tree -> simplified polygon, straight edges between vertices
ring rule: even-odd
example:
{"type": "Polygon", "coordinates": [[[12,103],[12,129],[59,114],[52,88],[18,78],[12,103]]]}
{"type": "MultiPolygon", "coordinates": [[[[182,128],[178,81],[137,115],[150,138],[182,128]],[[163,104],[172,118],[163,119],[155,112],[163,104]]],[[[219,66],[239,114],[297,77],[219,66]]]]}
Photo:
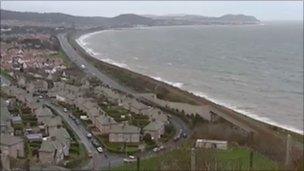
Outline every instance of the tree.
{"type": "Polygon", "coordinates": [[[155,145],[155,141],[152,140],[152,136],[148,133],[144,135],[143,139],[145,142],[146,143],[149,145],[155,145]]]}

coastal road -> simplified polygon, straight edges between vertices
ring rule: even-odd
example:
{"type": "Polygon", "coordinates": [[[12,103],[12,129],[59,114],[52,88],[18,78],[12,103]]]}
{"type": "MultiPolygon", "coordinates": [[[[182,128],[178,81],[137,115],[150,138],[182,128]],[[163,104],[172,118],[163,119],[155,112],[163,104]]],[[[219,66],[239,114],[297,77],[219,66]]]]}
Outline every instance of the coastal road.
{"type": "Polygon", "coordinates": [[[57,37],[63,50],[68,58],[73,62],[87,74],[90,76],[96,77],[104,83],[115,89],[128,93],[132,94],[135,93],[135,92],[128,88],[119,84],[114,80],[110,78],[106,75],[99,71],[95,66],[88,62],[78,54],[68,41],[66,34],[67,33],[61,33],[63,34],[59,34],[57,37]],[[84,64],[85,68],[82,67],[84,64]]]}

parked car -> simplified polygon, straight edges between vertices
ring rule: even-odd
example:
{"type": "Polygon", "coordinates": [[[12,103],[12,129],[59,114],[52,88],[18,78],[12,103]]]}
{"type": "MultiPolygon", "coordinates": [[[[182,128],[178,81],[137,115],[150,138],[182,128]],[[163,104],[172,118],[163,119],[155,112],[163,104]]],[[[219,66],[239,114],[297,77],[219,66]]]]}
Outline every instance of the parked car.
{"type": "Polygon", "coordinates": [[[154,152],[158,152],[160,150],[158,149],[160,148],[157,147],[153,148],[153,150],[154,152]]]}
{"type": "Polygon", "coordinates": [[[160,151],[164,149],[164,146],[159,146],[161,147],[156,147],[152,150],[155,152],[156,152],[160,151]]]}
{"type": "Polygon", "coordinates": [[[68,112],[67,108],[64,108],[63,110],[64,112],[68,112]]]}
{"type": "Polygon", "coordinates": [[[103,148],[102,147],[98,147],[96,148],[99,153],[102,153],[103,152],[103,148]]]}
{"type": "Polygon", "coordinates": [[[93,155],[90,151],[88,154],[89,159],[90,158],[94,157],[93,156],[93,155]]]}
{"type": "Polygon", "coordinates": [[[137,161],[135,157],[136,156],[131,156],[131,154],[128,158],[124,158],[123,161],[127,163],[136,162],[137,161]]]}
{"type": "Polygon", "coordinates": [[[81,68],[85,69],[85,64],[84,66],[82,63],[81,68]]]}
{"type": "Polygon", "coordinates": [[[183,138],[187,138],[187,133],[183,132],[185,133],[182,134],[183,138]]]}
{"type": "Polygon", "coordinates": [[[91,140],[92,145],[97,148],[98,147],[102,146],[101,145],[97,139],[93,138],[91,140]]]}
{"type": "Polygon", "coordinates": [[[87,135],[86,133],[87,138],[92,138],[92,134],[88,132],[87,135]]]}
{"type": "Polygon", "coordinates": [[[79,120],[75,118],[75,121],[76,125],[80,125],[81,124],[79,120]]]}

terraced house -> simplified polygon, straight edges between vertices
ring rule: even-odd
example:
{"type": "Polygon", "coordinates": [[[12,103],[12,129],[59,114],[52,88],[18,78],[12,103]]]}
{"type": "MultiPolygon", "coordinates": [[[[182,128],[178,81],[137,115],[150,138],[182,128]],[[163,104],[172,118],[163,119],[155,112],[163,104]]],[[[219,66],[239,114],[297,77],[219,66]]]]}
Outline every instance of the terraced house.
{"type": "Polygon", "coordinates": [[[62,128],[61,128],[59,129],[58,129],[49,137],[42,141],[41,148],[40,146],[39,153],[39,159],[42,164],[57,164],[61,162],[64,158],[65,156],[69,156],[69,151],[71,140],[71,138],[66,129],[62,128]]]}
{"type": "Polygon", "coordinates": [[[124,123],[120,125],[113,126],[109,133],[109,142],[123,142],[132,143],[136,143],[140,141],[140,128],[139,128],[135,126],[129,125],[126,123],[124,123]]]}

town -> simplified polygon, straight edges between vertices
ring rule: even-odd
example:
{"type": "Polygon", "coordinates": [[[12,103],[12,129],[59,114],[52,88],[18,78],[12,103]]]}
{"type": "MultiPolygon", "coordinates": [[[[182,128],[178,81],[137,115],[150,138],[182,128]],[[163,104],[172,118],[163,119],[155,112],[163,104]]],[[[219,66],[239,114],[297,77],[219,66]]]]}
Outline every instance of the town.
{"type": "Polygon", "coordinates": [[[243,123],[250,123],[245,118],[243,122],[237,117],[231,117],[219,108],[206,104],[198,105],[181,102],[169,101],[161,98],[152,92],[143,92],[123,91],[111,85],[104,79],[100,79],[101,72],[88,62],[79,62],[74,54],[81,55],[76,47],[71,47],[61,39],[69,33],[75,31],[75,28],[30,26],[1,26],[1,139],[0,143],[1,155],[1,169],[6,170],[21,169],[26,170],[181,170],[221,170],[276,170],[284,168],[281,164],[283,160],[289,165],[301,165],[303,149],[290,138],[287,142],[269,138],[267,143],[273,142],[273,147],[259,141],[258,131],[269,133],[268,129],[256,129],[243,123]]]}

